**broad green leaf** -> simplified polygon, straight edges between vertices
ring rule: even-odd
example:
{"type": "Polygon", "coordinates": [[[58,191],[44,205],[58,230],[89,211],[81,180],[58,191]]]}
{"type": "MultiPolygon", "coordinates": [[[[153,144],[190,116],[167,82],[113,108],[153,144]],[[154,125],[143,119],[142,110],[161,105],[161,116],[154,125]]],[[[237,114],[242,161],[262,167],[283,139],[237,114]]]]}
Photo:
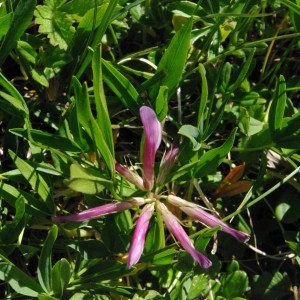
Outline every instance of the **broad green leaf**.
{"type": "Polygon", "coordinates": [[[206,274],[201,274],[193,277],[191,285],[189,290],[188,291],[187,300],[198,299],[207,289],[207,288],[209,285],[208,279],[206,274]]]}
{"type": "Polygon", "coordinates": [[[97,118],[96,118],[99,128],[102,130],[104,138],[112,156],[114,156],[114,148],[112,130],[109,113],[108,111],[103,84],[102,59],[101,61],[102,52],[101,54],[102,49],[100,47],[95,50],[92,62],[93,78],[93,83],[95,100],[96,106],[97,118]]]}
{"type": "Polygon", "coordinates": [[[249,283],[248,277],[246,272],[244,271],[238,270],[231,273],[228,273],[223,282],[222,280],[221,288],[222,296],[226,299],[233,299],[236,297],[243,296],[243,295],[246,291],[248,289],[249,283]]]}
{"type": "Polygon", "coordinates": [[[83,168],[78,165],[74,164],[72,164],[70,170],[70,179],[64,181],[66,185],[67,185],[72,189],[78,192],[80,192],[86,194],[95,194],[99,193],[105,188],[111,188],[112,186],[112,182],[99,176],[95,176],[87,173],[83,168]]]}
{"type": "Polygon", "coordinates": [[[0,48],[0,66],[1,68],[5,60],[13,47],[15,47],[18,40],[27,28],[32,20],[33,13],[36,5],[36,0],[20,0],[17,5],[15,10],[14,10],[12,18],[9,29],[2,42],[0,48]]]}
{"type": "Polygon", "coordinates": [[[73,36],[75,32],[75,29],[72,25],[72,19],[69,15],[64,12],[60,10],[60,6],[63,4],[61,0],[45,0],[45,5],[38,5],[34,13],[35,17],[35,21],[39,26],[39,32],[47,35],[51,44],[65,50],[67,49],[71,43],[73,36]]]}
{"type": "Polygon", "coordinates": [[[24,199],[26,204],[26,212],[30,213],[31,215],[38,216],[49,215],[49,211],[44,202],[41,201],[30,194],[25,192],[25,191],[18,189],[11,185],[5,183],[2,181],[4,180],[0,181],[0,195],[7,203],[13,207],[17,206],[15,205],[16,202],[20,197],[24,199]]]}
{"type": "Polygon", "coordinates": [[[40,285],[24,272],[11,263],[5,262],[0,262],[0,279],[6,282],[11,286],[13,290],[22,295],[23,295],[30,297],[37,297],[39,293],[43,291],[40,285]]]}
{"type": "Polygon", "coordinates": [[[37,144],[41,147],[43,148],[58,149],[62,151],[78,152],[82,152],[82,150],[76,143],[69,139],[58,135],[49,133],[44,131],[36,130],[35,129],[29,130],[29,135],[27,130],[25,130],[20,128],[15,129],[12,129],[9,131],[28,140],[37,144]]]}
{"type": "Polygon", "coordinates": [[[272,102],[269,111],[268,117],[268,121],[271,137],[276,140],[276,136],[279,132],[282,127],[284,114],[286,103],[286,86],[285,79],[283,75],[280,75],[278,80],[276,86],[272,102]]]}
{"type": "Polygon", "coordinates": [[[65,288],[69,282],[71,277],[71,267],[68,261],[64,258],[60,259],[62,260],[57,261],[53,267],[52,272],[52,289],[56,297],[61,297],[63,294],[65,288]]]}
{"type": "Polygon", "coordinates": [[[48,208],[50,213],[54,213],[55,207],[54,208],[54,203],[51,195],[50,188],[42,176],[29,164],[17,156],[16,155],[16,154],[11,151],[9,151],[9,153],[13,161],[21,173],[30,184],[35,192],[37,192],[48,208]]]}
{"type": "Polygon", "coordinates": [[[157,68],[156,73],[160,73],[162,71],[167,75],[152,86],[149,92],[150,99],[156,99],[159,92],[160,86],[166,86],[168,89],[169,97],[173,94],[177,87],[181,79],[183,73],[187,58],[188,51],[190,47],[191,32],[193,23],[193,19],[191,17],[188,22],[176,33],[171,42],[165,53],[161,59],[159,63],[157,68]]]}
{"type": "Polygon", "coordinates": [[[48,293],[52,290],[52,251],[53,245],[57,237],[58,231],[57,225],[53,225],[48,234],[48,235],[45,240],[38,263],[37,275],[38,277],[39,282],[45,292],[48,293]]]}
{"type": "Polygon", "coordinates": [[[103,134],[103,130],[107,130],[107,128],[101,129],[95,119],[92,113],[88,94],[87,85],[85,84],[82,86],[78,80],[74,76],[73,81],[75,96],[77,114],[77,118],[84,128],[92,140],[99,151],[100,151],[105,163],[108,168],[110,172],[112,177],[114,177],[114,168],[115,162],[114,157],[109,148],[104,138],[103,134]]]}
{"type": "Polygon", "coordinates": [[[128,108],[133,114],[138,115],[140,105],[139,104],[139,94],[127,78],[116,69],[113,64],[103,59],[102,60],[103,76],[103,80],[122,102],[124,106],[128,108]]]}
{"type": "Polygon", "coordinates": [[[200,132],[198,128],[191,125],[184,125],[179,129],[178,133],[188,138],[192,143],[193,147],[193,151],[198,151],[201,147],[201,136],[200,132]]]}

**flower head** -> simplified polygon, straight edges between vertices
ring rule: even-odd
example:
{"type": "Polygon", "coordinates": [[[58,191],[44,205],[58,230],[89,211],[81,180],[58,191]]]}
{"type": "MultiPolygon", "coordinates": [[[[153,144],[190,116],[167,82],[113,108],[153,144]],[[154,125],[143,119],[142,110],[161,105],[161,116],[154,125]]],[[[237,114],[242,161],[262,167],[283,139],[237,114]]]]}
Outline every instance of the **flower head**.
{"type": "Polygon", "coordinates": [[[245,242],[250,238],[247,234],[233,229],[223,222],[214,216],[202,210],[198,205],[191,203],[176,196],[172,195],[166,196],[158,193],[158,190],[152,191],[154,186],[161,186],[164,182],[177,157],[179,150],[178,148],[173,148],[165,154],[161,162],[156,182],[155,181],[154,167],[155,163],[156,153],[160,145],[162,137],[162,129],[154,111],[150,107],[142,106],[140,109],[140,116],[144,129],[144,140],[142,147],[143,178],[130,169],[116,162],[116,169],[118,173],[142,191],[148,193],[143,197],[134,197],[124,201],[117,201],[89,209],[73,215],[52,217],[53,222],[62,222],[69,221],[80,222],[88,220],[104,215],[119,212],[124,210],[143,206],[136,223],[128,256],[127,266],[130,268],[139,261],[143,251],[147,232],[151,218],[154,212],[154,208],[157,207],[156,213],[161,215],[165,225],[186,251],[204,268],[209,268],[212,263],[206,256],[198,251],[195,247],[178,220],[162,201],[166,201],[170,204],[178,207],[184,212],[204,224],[211,227],[220,226],[224,232],[226,232],[241,241],[245,242]]]}

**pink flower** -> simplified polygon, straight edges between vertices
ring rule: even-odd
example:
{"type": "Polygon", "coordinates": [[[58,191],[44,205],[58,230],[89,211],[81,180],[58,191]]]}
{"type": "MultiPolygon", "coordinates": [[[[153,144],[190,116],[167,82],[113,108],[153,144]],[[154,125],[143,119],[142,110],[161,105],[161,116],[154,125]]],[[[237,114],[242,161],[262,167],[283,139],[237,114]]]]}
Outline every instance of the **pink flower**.
{"type": "Polygon", "coordinates": [[[128,268],[130,268],[130,267],[138,262],[143,252],[145,241],[146,234],[148,229],[150,220],[154,211],[154,203],[149,203],[151,204],[146,204],[143,208],[137,221],[133,235],[131,244],[129,252],[127,264],[128,268]]]}
{"type": "Polygon", "coordinates": [[[136,173],[132,171],[126,167],[117,162],[115,164],[116,171],[125,178],[131,183],[132,183],[137,187],[142,190],[144,190],[143,179],[136,173]]]}
{"type": "Polygon", "coordinates": [[[178,154],[179,150],[179,148],[173,148],[167,152],[163,158],[161,162],[159,172],[157,177],[156,184],[159,185],[163,184],[167,176],[171,169],[178,154]]]}
{"type": "Polygon", "coordinates": [[[134,207],[139,206],[145,203],[145,199],[143,198],[135,197],[137,198],[132,198],[126,201],[124,201],[114,202],[95,207],[72,215],[52,217],[52,221],[55,222],[65,222],[69,221],[74,222],[80,222],[92,219],[108,214],[114,213],[128,209],[134,207]]]}
{"type": "Polygon", "coordinates": [[[206,269],[210,267],[212,263],[208,258],[198,251],[195,248],[192,242],[176,218],[168,209],[163,203],[159,202],[158,201],[157,205],[162,215],[164,222],[168,229],[175,237],[180,243],[185,250],[193,257],[193,259],[197,261],[201,267],[206,269]]]}
{"type": "Polygon", "coordinates": [[[246,242],[249,240],[249,236],[246,234],[240,231],[236,230],[232,228],[222,221],[213,215],[203,210],[197,205],[193,203],[189,202],[178,197],[173,195],[169,195],[168,197],[167,195],[167,201],[172,204],[179,207],[181,210],[194,219],[199,221],[204,224],[210,227],[215,227],[220,226],[222,230],[223,231],[231,235],[237,239],[242,242],[246,242]]]}
{"type": "Polygon", "coordinates": [[[154,167],[156,152],[161,142],[162,134],[162,130],[160,122],[159,122],[155,113],[152,109],[146,106],[142,106],[140,109],[140,117],[144,127],[144,135],[145,139],[144,143],[143,156],[144,186],[147,191],[151,191],[153,187],[154,183],[154,167]]]}

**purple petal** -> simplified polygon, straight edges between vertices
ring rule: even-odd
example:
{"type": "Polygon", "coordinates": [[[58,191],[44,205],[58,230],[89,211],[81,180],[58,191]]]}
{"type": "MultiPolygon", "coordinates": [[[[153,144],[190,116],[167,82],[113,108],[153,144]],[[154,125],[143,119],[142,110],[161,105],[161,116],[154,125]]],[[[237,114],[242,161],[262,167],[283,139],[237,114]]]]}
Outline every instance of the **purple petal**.
{"type": "Polygon", "coordinates": [[[137,206],[141,205],[145,202],[144,198],[132,198],[131,200],[127,201],[114,202],[82,211],[82,212],[71,215],[64,216],[60,216],[52,217],[52,221],[55,222],[65,222],[69,221],[74,222],[80,222],[96,218],[103,215],[114,213],[128,209],[137,206]]]}
{"type": "Polygon", "coordinates": [[[242,242],[247,242],[250,238],[248,234],[242,232],[234,229],[229,226],[225,223],[213,215],[203,210],[198,206],[197,205],[170,194],[167,198],[168,202],[176,206],[180,207],[181,210],[194,219],[199,221],[204,224],[210,227],[215,227],[220,226],[222,230],[223,231],[231,235],[237,239],[242,242]]]}
{"type": "Polygon", "coordinates": [[[144,247],[146,234],[148,229],[150,220],[152,216],[154,209],[154,204],[152,203],[144,206],[136,223],[129,252],[127,264],[127,267],[130,268],[130,267],[138,262],[142,254],[144,247]]]}
{"type": "Polygon", "coordinates": [[[140,117],[143,124],[145,137],[145,141],[143,157],[144,184],[145,190],[149,191],[153,188],[154,182],[154,167],[156,152],[161,142],[162,134],[162,130],[160,122],[159,122],[155,113],[152,109],[146,106],[142,106],[140,109],[140,117]]]}
{"type": "Polygon", "coordinates": [[[117,162],[116,161],[115,166],[117,172],[130,182],[132,183],[140,189],[144,190],[143,180],[137,173],[133,172],[126,167],[117,162]]]}
{"type": "Polygon", "coordinates": [[[163,183],[171,169],[178,154],[179,150],[178,148],[173,148],[166,153],[161,163],[159,173],[156,181],[158,185],[161,185],[163,183]]]}
{"type": "Polygon", "coordinates": [[[212,264],[212,263],[208,258],[198,251],[195,248],[192,242],[176,218],[167,208],[163,203],[158,202],[157,204],[159,209],[162,214],[162,215],[164,222],[168,229],[175,237],[180,243],[185,250],[193,257],[193,259],[197,261],[202,268],[209,268],[212,264]]]}

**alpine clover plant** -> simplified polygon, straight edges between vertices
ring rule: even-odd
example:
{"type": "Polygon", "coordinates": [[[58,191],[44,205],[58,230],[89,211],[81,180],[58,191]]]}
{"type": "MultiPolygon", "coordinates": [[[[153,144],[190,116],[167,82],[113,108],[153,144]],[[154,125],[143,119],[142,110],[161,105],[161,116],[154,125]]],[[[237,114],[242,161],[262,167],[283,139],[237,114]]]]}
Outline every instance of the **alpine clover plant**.
{"type": "Polygon", "coordinates": [[[231,235],[240,241],[245,242],[249,239],[249,235],[231,228],[216,217],[200,208],[199,206],[174,195],[166,195],[159,192],[159,188],[164,182],[175,160],[179,150],[178,148],[173,148],[166,153],[163,158],[160,165],[159,172],[155,178],[154,168],[156,153],[160,145],[162,137],[162,128],[154,111],[150,108],[146,106],[142,106],[139,111],[141,120],[144,128],[142,163],[143,161],[142,176],[117,162],[116,163],[116,169],[119,174],[145,193],[145,197],[134,197],[124,201],[117,201],[89,209],[72,215],[52,217],[54,222],[63,222],[68,221],[79,222],[89,220],[104,215],[118,212],[132,208],[142,207],[139,217],[136,223],[128,256],[127,266],[129,268],[138,262],[143,252],[146,236],[151,218],[155,212],[159,215],[168,229],[184,248],[202,268],[209,268],[212,263],[209,259],[195,248],[192,242],[177,218],[167,207],[165,203],[178,207],[193,219],[211,227],[215,227],[219,226],[221,230],[231,235]]]}

